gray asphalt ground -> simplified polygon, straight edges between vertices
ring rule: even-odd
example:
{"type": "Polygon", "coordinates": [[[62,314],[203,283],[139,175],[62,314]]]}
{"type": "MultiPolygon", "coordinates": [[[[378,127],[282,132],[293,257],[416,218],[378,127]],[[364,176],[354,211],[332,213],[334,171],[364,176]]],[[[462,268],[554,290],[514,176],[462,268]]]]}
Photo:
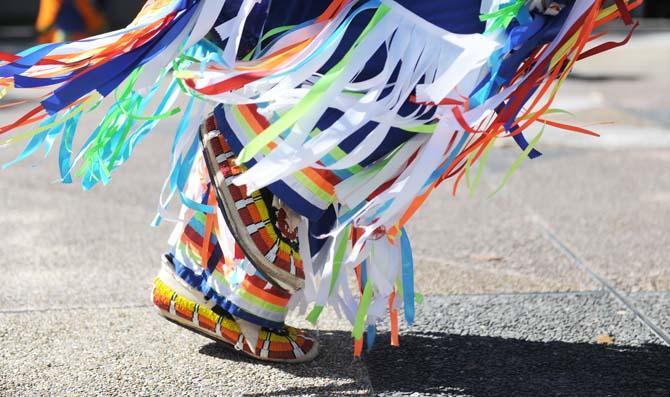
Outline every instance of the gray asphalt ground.
{"type": "MultiPolygon", "coordinates": [[[[400,349],[390,347],[383,323],[375,347],[360,361],[353,360],[349,325],[327,311],[318,330],[324,351],[315,362],[301,365],[268,365],[250,361],[221,346],[158,318],[148,301],[150,281],[157,271],[170,227],[149,228],[166,168],[174,121],[150,137],[108,186],[84,192],[77,186],[58,185],[54,159],[33,158],[0,174],[0,396],[65,395],[321,396],[336,395],[429,396],[670,396],[670,331],[670,236],[667,225],[670,220],[670,77],[670,34],[647,30],[624,49],[582,63],[555,105],[575,113],[575,119],[562,119],[581,125],[605,121],[614,123],[592,126],[604,135],[598,139],[547,129],[540,148],[546,156],[526,162],[503,191],[489,198],[520,151],[504,141],[494,153],[478,191],[470,198],[465,188],[454,198],[446,188],[436,193],[410,226],[415,248],[418,290],[426,295],[413,327],[404,326],[400,349]]],[[[13,147],[0,150],[0,161],[10,161],[21,148],[13,147]]],[[[0,109],[0,121],[15,119],[19,111],[0,109]]],[[[304,326],[304,321],[294,317],[292,323],[304,326]]]]}

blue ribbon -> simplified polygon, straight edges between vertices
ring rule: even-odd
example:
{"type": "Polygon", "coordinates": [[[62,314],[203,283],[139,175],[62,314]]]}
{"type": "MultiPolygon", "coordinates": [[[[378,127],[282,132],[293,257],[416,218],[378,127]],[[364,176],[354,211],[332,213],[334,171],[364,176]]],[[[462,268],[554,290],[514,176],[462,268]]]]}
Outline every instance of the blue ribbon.
{"type": "Polygon", "coordinates": [[[182,13],[162,32],[148,44],[119,56],[94,69],[84,72],[79,76],[55,90],[53,94],[41,103],[49,114],[53,114],[63,109],[89,92],[98,91],[101,95],[106,96],[130,75],[134,70],[148,62],[163,51],[167,47],[181,34],[195,13],[197,7],[190,7],[182,13]]]}
{"type": "Polygon", "coordinates": [[[403,227],[401,235],[402,265],[402,280],[403,288],[404,310],[406,320],[410,326],[414,323],[415,315],[415,302],[414,279],[413,267],[414,267],[411,243],[406,230],[403,227]]]}
{"type": "Polygon", "coordinates": [[[74,136],[82,113],[79,114],[66,121],[61,141],[59,152],[59,166],[62,183],[68,184],[72,182],[71,170],[72,166],[72,149],[74,136]]]}
{"type": "Polygon", "coordinates": [[[63,45],[56,43],[52,44],[39,45],[21,53],[22,57],[15,61],[6,65],[0,66],[0,77],[12,77],[20,74],[28,70],[35,65],[51,52],[55,49],[63,45]]]}
{"type": "MultiPolygon", "coordinates": [[[[33,136],[23,151],[19,155],[17,158],[7,163],[3,164],[2,168],[5,169],[23,160],[32,154],[42,145],[49,135],[54,133],[53,130],[57,134],[63,126],[61,125],[57,125],[51,129],[41,132],[33,136]]],[[[39,126],[45,126],[53,123],[56,121],[56,117],[52,116],[43,121],[39,126]]]]}

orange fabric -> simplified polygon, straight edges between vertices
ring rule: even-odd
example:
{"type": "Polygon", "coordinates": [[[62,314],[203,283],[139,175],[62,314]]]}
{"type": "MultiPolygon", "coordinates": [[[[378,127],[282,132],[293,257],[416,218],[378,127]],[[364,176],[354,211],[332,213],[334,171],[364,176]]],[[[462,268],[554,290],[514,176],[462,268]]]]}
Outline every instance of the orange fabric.
{"type": "Polygon", "coordinates": [[[331,195],[335,195],[335,190],[333,185],[323,178],[323,176],[311,168],[306,168],[300,171],[321,189],[327,193],[331,195]]]}
{"type": "Polygon", "coordinates": [[[39,33],[45,33],[52,28],[55,23],[61,8],[63,0],[40,0],[39,12],[35,27],[39,33]]]}
{"type": "Polygon", "coordinates": [[[333,0],[329,6],[324,12],[324,13],[317,18],[317,23],[325,22],[326,20],[330,19],[337,14],[340,10],[345,4],[347,0],[333,0]]]}
{"type": "Polygon", "coordinates": [[[312,43],[313,39],[308,39],[291,45],[269,54],[265,57],[254,61],[253,65],[249,66],[238,66],[236,70],[249,71],[260,70],[262,71],[275,68],[293,59],[295,55],[299,54],[303,50],[310,44],[312,43]]]}
{"type": "MultiPolygon", "coordinates": [[[[262,125],[260,120],[256,116],[257,114],[254,109],[251,108],[251,105],[241,105],[237,107],[237,108],[240,113],[248,124],[253,130],[255,134],[259,134],[267,128],[262,125]]],[[[277,143],[271,142],[266,146],[270,149],[273,149],[277,147],[277,143]]]]}
{"type": "Polygon", "coordinates": [[[399,338],[398,310],[394,306],[394,302],[396,295],[395,289],[389,298],[389,306],[391,329],[391,345],[396,347],[400,345],[399,338]]]}
{"type": "Polygon", "coordinates": [[[103,14],[95,7],[91,4],[90,0],[73,0],[73,4],[81,16],[85,26],[85,31],[81,32],[63,32],[55,26],[62,9],[64,0],[41,0],[37,19],[35,25],[36,30],[40,35],[38,39],[42,43],[66,40],[78,40],[103,31],[107,23],[103,14]]]}
{"type": "Polygon", "coordinates": [[[582,127],[575,126],[550,120],[539,118],[538,121],[551,126],[569,131],[580,133],[597,137],[600,137],[600,134],[582,127]]]}
{"type": "MultiPolygon", "coordinates": [[[[290,343],[277,341],[275,340],[271,340],[271,346],[270,348],[272,352],[293,352],[293,347],[290,343]]],[[[265,342],[265,338],[259,338],[258,343],[257,341],[256,351],[260,351],[264,346],[265,342]]]]}
{"type": "Polygon", "coordinates": [[[251,294],[275,305],[285,307],[288,303],[289,299],[284,299],[259,288],[254,285],[246,278],[243,282],[244,289],[246,289],[251,294]]]}
{"type": "Polygon", "coordinates": [[[362,338],[354,341],[354,357],[359,358],[361,357],[363,348],[363,340],[362,338]]]}

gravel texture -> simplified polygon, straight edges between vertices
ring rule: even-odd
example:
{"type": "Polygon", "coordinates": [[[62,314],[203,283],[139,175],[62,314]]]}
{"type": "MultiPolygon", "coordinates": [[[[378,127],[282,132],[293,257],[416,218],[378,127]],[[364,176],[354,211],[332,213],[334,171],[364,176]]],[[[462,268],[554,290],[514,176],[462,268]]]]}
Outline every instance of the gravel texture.
{"type": "MultiPolygon", "coordinates": [[[[374,389],[381,396],[666,396],[670,394],[670,348],[663,345],[627,311],[605,293],[583,294],[525,295],[454,297],[428,297],[419,310],[417,324],[402,336],[400,349],[388,347],[382,342],[368,355],[367,362],[374,389]],[[611,345],[599,345],[595,343],[599,336],[609,335],[615,342],[611,345]]],[[[384,340],[388,335],[382,335],[379,339],[384,340]]]]}
{"type": "Polygon", "coordinates": [[[43,312],[0,314],[0,396],[128,395],[151,396],[283,396],[366,395],[370,394],[366,368],[361,362],[353,362],[349,333],[341,331],[321,331],[319,337],[324,346],[320,355],[313,363],[293,365],[262,364],[247,358],[232,350],[163,320],[150,308],[128,308],[124,309],[93,310],[89,309],[43,312]]]}

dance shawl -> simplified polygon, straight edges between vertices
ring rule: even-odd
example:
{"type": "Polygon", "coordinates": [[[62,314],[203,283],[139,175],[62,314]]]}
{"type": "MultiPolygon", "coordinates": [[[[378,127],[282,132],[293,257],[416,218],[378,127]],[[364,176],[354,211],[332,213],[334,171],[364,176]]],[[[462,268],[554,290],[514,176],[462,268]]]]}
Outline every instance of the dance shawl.
{"type": "MultiPolygon", "coordinates": [[[[258,7],[267,6],[269,0],[150,0],[134,21],[124,29],[74,42],[40,45],[16,55],[0,53],[0,96],[13,89],[41,88],[40,104],[18,119],[0,126],[4,144],[28,141],[17,162],[44,146],[48,152],[60,136],[58,153],[61,181],[68,183],[79,176],[85,189],[110,181],[112,171],[126,162],[142,139],[168,117],[182,114],[171,151],[171,169],[161,195],[158,220],[170,217],[166,210],[173,195],[192,208],[213,211],[189,199],[184,190],[199,147],[198,125],[214,106],[228,119],[241,144],[237,160],[251,167],[234,181],[253,190],[292,180],[308,203],[294,207],[306,220],[315,220],[329,207],[336,215],[331,227],[320,232],[321,248],[305,256],[306,287],[293,302],[304,309],[311,303],[308,319],[314,323],[328,303],[351,321],[359,354],[364,331],[373,331],[377,320],[390,313],[393,342],[397,342],[399,308],[411,325],[418,294],[414,293],[411,247],[404,226],[434,189],[447,180],[455,191],[463,179],[475,190],[483,164],[497,139],[513,139],[523,152],[511,171],[525,158],[536,158],[541,134],[528,141],[523,134],[533,124],[557,126],[573,132],[595,134],[588,130],[548,120],[552,101],[576,61],[628,42],[593,45],[599,27],[618,18],[635,28],[630,12],[643,1],[616,0],[612,6],[602,0],[483,0],[479,1],[339,0],[323,1],[317,16],[279,26],[258,26],[258,7]],[[79,149],[72,147],[81,118],[97,109],[105,109],[105,115],[79,149]],[[307,177],[306,168],[336,176],[335,181],[307,177]],[[389,150],[380,150],[398,130],[406,134],[389,150]],[[249,27],[260,32],[255,44],[247,46],[249,27]],[[358,284],[350,287],[347,271],[356,273],[358,284]],[[176,105],[181,95],[189,98],[184,110],[176,105]]],[[[301,1],[286,1],[286,14],[300,7],[301,1]]],[[[309,247],[310,236],[301,233],[300,244],[309,247]]]]}

